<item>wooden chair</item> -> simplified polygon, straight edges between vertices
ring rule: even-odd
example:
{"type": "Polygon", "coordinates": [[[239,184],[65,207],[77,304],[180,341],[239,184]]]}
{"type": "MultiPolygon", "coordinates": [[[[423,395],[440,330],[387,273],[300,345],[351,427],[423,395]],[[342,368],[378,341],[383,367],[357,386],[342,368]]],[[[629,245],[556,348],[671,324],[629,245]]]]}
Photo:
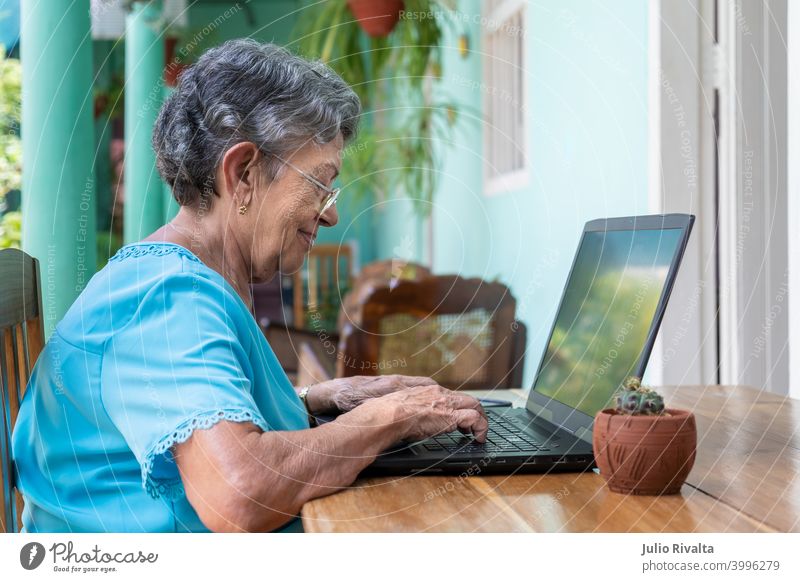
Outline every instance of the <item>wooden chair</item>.
{"type": "Polygon", "coordinates": [[[22,497],[16,488],[13,461],[11,454],[11,437],[21,402],[32,368],[42,349],[44,341],[38,260],[17,249],[0,250],[0,394],[2,398],[3,419],[0,429],[0,455],[2,459],[2,512],[0,516],[0,531],[8,533],[19,531],[23,505],[22,497]]]}
{"type": "Polygon", "coordinates": [[[274,322],[267,320],[259,322],[260,327],[277,358],[282,368],[294,385],[300,386],[317,382],[307,382],[307,376],[301,376],[300,372],[305,361],[302,359],[303,349],[311,344],[330,343],[335,347],[338,342],[338,335],[333,334],[329,337],[326,331],[318,332],[305,329],[299,329],[281,322],[274,322]]]}
{"type": "Polygon", "coordinates": [[[306,260],[307,279],[304,281],[302,269],[294,273],[293,320],[292,325],[296,328],[307,328],[315,324],[309,316],[309,310],[319,312],[323,310],[327,304],[332,304],[349,289],[352,283],[352,252],[349,245],[321,244],[312,248],[306,260]]]}
{"type": "Polygon", "coordinates": [[[394,289],[401,281],[418,281],[433,275],[427,267],[416,263],[391,259],[371,263],[365,266],[355,279],[352,289],[344,298],[337,322],[337,330],[341,333],[347,324],[360,325],[361,307],[369,296],[380,288],[394,289]]]}
{"type": "Polygon", "coordinates": [[[307,341],[300,344],[297,357],[298,361],[296,376],[296,386],[309,386],[332,379],[335,373],[335,364],[336,360],[335,353],[336,345],[332,343],[333,352],[327,347],[318,341],[307,341]]]}
{"type": "Polygon", "coordinates": [[[338,356],[339,333],[347,326],[358,325],[360,321],[362,303],[378,288],[392,288],[402,280],[418,280],[430,276],[430,271],[424,266],[409,262],[394,259],[374,262],[364,266],[360,273],[354,278],[351,290],[344,296],[337,320],[336,331],[317,330],[312,337],[308,337],[308,332],[303,332],[294,328],[280,329],[273,325],[264,330],[267,337],[288,374],[293,375],[298,386],[310,385],[334,378],[338,356]],[[285,352],[289,345],[290,354],[285,352]]]}
{"type": "Polygon", "coordinates": [[[478,389],[515,387],[521,385],[525,348],[525,326],[515,318],[516,301],[504,284],[452,276],[430,276],[417,281],[402,281],[395,288],[379,287],[362,303],[357,322],[346,325],[341,334],[337,364],[337,376],[396,374],[428,376],[449,389],[478,389]]]}

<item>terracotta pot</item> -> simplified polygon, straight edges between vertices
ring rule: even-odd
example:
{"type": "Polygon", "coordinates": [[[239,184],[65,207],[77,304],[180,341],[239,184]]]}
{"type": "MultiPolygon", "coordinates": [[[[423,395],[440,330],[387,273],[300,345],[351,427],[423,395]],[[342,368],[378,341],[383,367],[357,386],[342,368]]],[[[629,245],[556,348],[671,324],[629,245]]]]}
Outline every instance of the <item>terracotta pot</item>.
{"type": "Polygon", "coordinates": [[[646,495],[674,494],[679,492],[694,463],[697,437],[695,419],[692,413],[684,410],[666,409],[667,414],[658,416],[621,414],[613,409],[606,409],[596,414],[593,432],[593,445],[596,462],[610,489],[619,493],[646,495]]]}
{"type": "Polygon", "coordinates": [[[177,86],[178,75],[186,69],[188,65],[177,61],[175,55],[178,41],[178,37],[165,37],[165,57],[164,80],[166,85],[172,87],[177,86]]]}
{"type": "Polygon", "coordinates": [[[174,58],[175,54],[175,50],[177,46],[178,42],[178,38],[174,36],[167,36],[164,41],[165,66],[170,64],[174,58]]]}
{"type": "Polygon", "coordinates": [[[400,17],[400,13],[404,7],[404,0],[348,0],[348,5],[354,17],[358,20],[361,27],[370,37],[382,37],[388,35],[393,29],[397,23],[400,17]]]}
{"type": "Polygon", "coordinates": [[[170,87],[176,87],[178,82],[178,78],[181,73],[189,66],[182,63],[178,63],[172,62],[165,68],[164,73],[164,80],[166,85],[170,87]]]}
{"type": "Polygon", "coordinates": [[[99,94],[94,97],[94,118],[98,119],[106,109],[108,104],[108,98],[106,94],[99,94]]]}

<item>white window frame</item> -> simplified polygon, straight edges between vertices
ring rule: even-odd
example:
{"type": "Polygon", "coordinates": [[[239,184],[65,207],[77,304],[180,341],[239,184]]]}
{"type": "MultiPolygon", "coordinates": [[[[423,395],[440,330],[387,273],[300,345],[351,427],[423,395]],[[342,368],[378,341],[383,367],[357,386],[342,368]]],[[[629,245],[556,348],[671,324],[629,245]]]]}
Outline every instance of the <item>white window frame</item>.
{"type": "MultiPolygon", "coordinates": [[[[483,144],[485,154],[484,187],[484,195],[491,196],[520,190],[529,184],[528,155],[528,125],[527,114],[523,111],[527,108],[528,88],[528,74],[524,71],[526,47],[524,41],[525,36],[522,32],[523,44],[521,54],[521,62],[515,64],[523,69],[522,84],[512,92],[520,95],[512,95],[512,107],[523,107],[522,126],[519,138],[514,146],[521,150],[523,164],[521,168],[500,175],[492,176],[489,130],[484,129],[483,144]]],[[[492,96],[493,83],[489,76],[488,61],[496,56],[488,53],[489,37],[509,22],[511,18],[520,13],[524,29],[526,25],[526,0],[499,0],[493,10],[485,2],[481,25],[484,31],[482,42],[484,48],[483,59],[483,78],[485,90],[484,97],[484,111],[488,114],[492,96]]]]}

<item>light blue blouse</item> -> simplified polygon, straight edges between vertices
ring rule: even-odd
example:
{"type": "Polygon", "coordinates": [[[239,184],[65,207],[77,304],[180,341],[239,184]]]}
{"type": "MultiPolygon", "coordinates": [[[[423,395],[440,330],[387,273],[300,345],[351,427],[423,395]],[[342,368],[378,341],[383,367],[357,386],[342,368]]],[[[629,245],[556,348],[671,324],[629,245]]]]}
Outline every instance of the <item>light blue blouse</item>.
{"type": "Polygon", "coordinates": [[[25,506],[22,519],[25,532],[171,532],[207,531],[186,498],[171,447],[188,439],[194,430],[209,428],[222,419],[253,423],[264,430],[297,430],[309,427],[304,407],[244,302],[220,274],[208,267],[188,250],[176,244],[143,242],[126,245],[93,278],[59,324],[38,359],[21,407],[13,437],[13,453],[25,506]]]}

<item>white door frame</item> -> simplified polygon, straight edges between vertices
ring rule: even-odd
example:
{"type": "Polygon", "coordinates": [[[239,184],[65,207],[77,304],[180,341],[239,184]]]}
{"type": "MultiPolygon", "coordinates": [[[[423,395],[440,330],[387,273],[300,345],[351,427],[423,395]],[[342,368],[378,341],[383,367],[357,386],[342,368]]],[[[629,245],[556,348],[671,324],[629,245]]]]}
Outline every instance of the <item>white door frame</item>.
{"type": "Polygon", "coordinates": [[[695,213],[696,221],[648,369],[648,381],[660,384],[713,384],[718,382],[718,361],[716,219],[716,180],[713,73],[707,65],[709,52],[714,47],[713,0],[651,0],[649,36],[650,66],[649,116],[650,120],[650,182],[649,187],[650,211],[654,213],[695,213]]]}
{"type": "Polygon", "coordinates": [[[796,162],[800,157],[800,5],[796,2],[789,2],[787,8],[788,79],[787,98],[790,105],[787,109],[788,118],[787,157],[792,163],[788,163],[788,217],[789,247],[789,338],[790,352],[789,356],[790,360],[789,366],[790,390],[789,395],[793,398],[800,399],[800,326],[800,292],[795,292],[800,286],[800,237],[795,233],[800,233],[800,167],[796,162]]]}
{"type": "MultiPolygon", "coordinates": [[[[651,210],[655,212],[692,212],[698,218],[664,322],[654,362],[664,384],[746,384],[786,395],[789,388],[789,337],[787,159],[786,0],[652,0],[651,5],[651,210]]],[[[800,316],[793,331],[800,337],[800,316]]]]}
{"type": "Polygon", "coordinates": [[[788,280],[789,253],[787,175],[787,0],[718,0],[719,22],[720,152],[720,294],[721,379],[723,383],[749,385],[781,394],[789,394],[789,309],[788,280]]]}

